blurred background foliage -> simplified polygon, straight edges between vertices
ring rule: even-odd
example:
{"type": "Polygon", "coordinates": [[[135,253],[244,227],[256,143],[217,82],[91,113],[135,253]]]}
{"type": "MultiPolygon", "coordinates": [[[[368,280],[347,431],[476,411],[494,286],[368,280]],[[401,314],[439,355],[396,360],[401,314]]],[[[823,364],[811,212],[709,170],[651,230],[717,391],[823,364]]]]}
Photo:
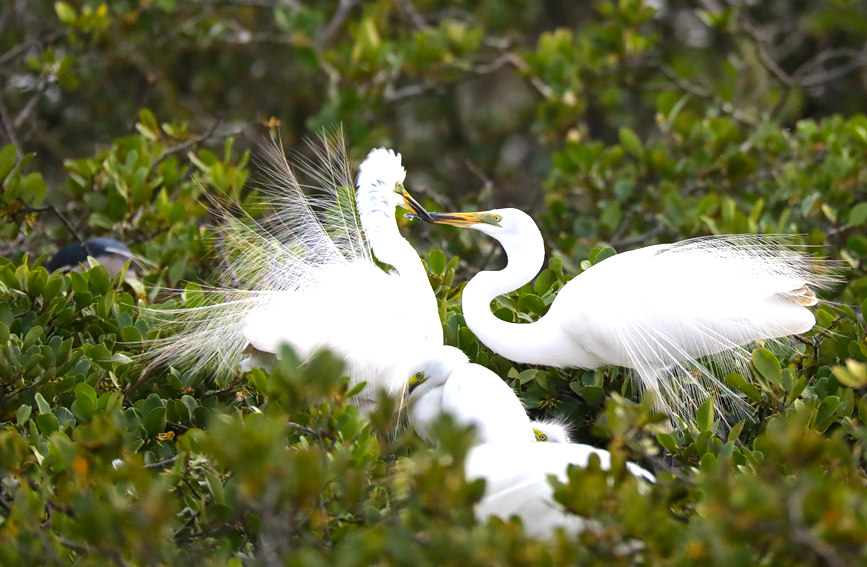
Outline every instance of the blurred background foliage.
{"type": "Polygon", "coordinates": [[[860,2],[601,1],[504,2],[227,0],[9,1],[0,6],[0,250],[0,564],[235,565],[491,564],[860,565],[867,559],[867,503],[864,444],[867,440],[867,351],[863,315],[867,293],[867,160],[867,8],[860,2]],[[155,336],[136,305],[189,299],[168,289],[220,280],[220,254],[211,202],[258,211],[256,146],[269,131],[278,131],[286,147],[304,154],[303,137],[341,123],[356,158],[383,144],[403,153],[408,188],[432,209],[481,209],[518,205],[537,218],[549,249],[549,264],[535,282],[495,302],[496,315],[514,322],[540,316],[567,280],[614,251],[710,233],[801,233],[816,251],[845,265],[844,280],[817,310],[818,327],[785,352],[758,347],[752,354],[753,380],[734,374],[726,379],[754,407],[757,419],[725,427],[719,409],[705,403],[695,423],[671,430],[633,393],[628,374],[613,368],[568,371],[515,365],[485,349],[462,323],[460,285],[478,269],[504,263],[499,247],[477,234],[399,221],[424,256],[439,300],[447,341],[506,378],[536,416],[564,416],[578,438],[655,469],[660,481],[649,494],[638,493],[617,471],[575,470],[557,496],[570,509],[597,519],[601,529],[572,539],[556,533],[549,542],[529,541],[515,523],[473,524],[472,505],[481,493],[460,471],[468,434],[444,422],[440,448],[424,447],[411,432],[395,429],[389,402],[368,421],[359,418],[338,361],[326,353],[301,367],[290,353],[271,374],[215,375],[170,368],[146,375],[135,342],[155,336]],[[80,274],[48,274],[40,265],[59,245],[93,236],[120,238],[146,261],[140,283],[97,267],[80,274]],[[643,552],[623,555],[620,542],[642,539],[643,552]]]}

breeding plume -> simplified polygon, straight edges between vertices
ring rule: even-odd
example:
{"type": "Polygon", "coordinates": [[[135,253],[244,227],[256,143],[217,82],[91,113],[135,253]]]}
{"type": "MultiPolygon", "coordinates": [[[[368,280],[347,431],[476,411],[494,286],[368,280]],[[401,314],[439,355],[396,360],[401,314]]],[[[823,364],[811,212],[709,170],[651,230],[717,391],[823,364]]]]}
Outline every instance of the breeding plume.
{"type": "Polygon", "coordinates": [[[371,399],[378,387],[398,394],[406,386],[406,364],[417,357],[416,352],[442,344],[442,331],[435,298],[422,263],[412,246],[399,234],[395,216],[396,206],[408,207],[412,199],[403,186],[405,174],[400,155],[383,148],[372,150],[360,167],[356,192],[340,137],[323,137],[312,160],[299,160],[297,166],[311,182],[302,186],[277,144],[268,148],[264,163],[267,180],[263,192],[271,210],[262,220],[227,218],[222,227],[222,255],[230,286],[208,291],[205,304],[191,308],[156,312],[165,320],[180,327],[179,332],[159,342],[155,351],[158,360],[193,367],[214,366],[234,373],[242,365],[251,367],[267,359],[285,342],[293,346],[302,359],[325,346],[344,356],[351,379],[368,383],[361,400],[371,399]],[[377,261],[391,267],[382,270],[377,261]]]}
{"type": "MultiPolygon", "coordinates": [[[[465,462],[465,472],[468,480],[485,479],[485,493],[475,510],[477,518],[482,520],[492,516],[507,520],[514,515],[520,517],[527,533],[535,537],[549,538],[557,527],[572,533],[578,533],[593,524],[585,519],[567,512],[553,497],[553,490],[548,478],[551,474],[565,482],[567,468],[571,465],[587,467],[591,455],[597,455],[603,469],[611,468],[610,452],[587,445],[569,443],[563,426],[556,422],[539,422],[531,423],[516,395],[499,377],[483,367],[469,363],[467,357],[457,349],[446,346],[436,350],[430,357],[411,367],[408,382],[409,422],[420,436],[431,442],[437,441],[431,425],[442,413],[449,413],[459,424],[475,426],[476,437],[465,462]],[[555,436],[554,442],[538,442],[539,425],[555,436]]],[[[627,471],[643,481],[655,482],[654,475],[634,463],[626,463],[627,471]]]]}
{"type": "Polygon", "coordinates": [[[563,367],[595,368],[604,365],[618,365],[636,370],[638,386],[655,392],[658,408],[674,416],[689,418],[708,395],[718,395],[718,405],[731,408],[740,399],[699,359],[727,351],[730,357],[715,357],[713,364],[727,366],[748,360],[748,354],[740,347],[761,339],[772,339],[809,331],[816,321],[808,307],[817,303],[813,289],[826,287],[834,281],[827,264],[809,257],[790,238],[778,235],[737,235],[699,238],[671,244],[652,246],[612,256],[575,277],[560,290],[546,315],[533,323],[511,324],[492,315],[490,301],[527,283],[538,273],[544,261],[544,245],[540,231],[528,215],[518,209],[501,209],[477,213],[431,213],[434,222],[476,229],[500,241],[509,261],[503,270],[479,272],[463,289],[462,308],[467,325],[485,345],[497,353],[516,362],[563,367]]]}

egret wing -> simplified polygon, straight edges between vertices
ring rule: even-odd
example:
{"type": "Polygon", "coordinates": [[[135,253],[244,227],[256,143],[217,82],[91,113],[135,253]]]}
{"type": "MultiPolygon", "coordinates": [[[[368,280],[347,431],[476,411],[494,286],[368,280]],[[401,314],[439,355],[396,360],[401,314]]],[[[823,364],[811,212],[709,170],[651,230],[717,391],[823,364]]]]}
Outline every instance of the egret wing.
{"type": "Polygon", "coordinates": [[[613,256],[583,272],[563,288],[550,309],[573,341],[605,363],[622,365],[637,370],[644,386],[657,392],[689,414],[713,389],[731,393],[698,358],[731,350],[729,361],[749,359],[742,347],[760,339],[772,339],[808,331],[816,321],[808,306],[817,302],[812,289],[827,287],[834,279],[819,263],[814,262],[787,238],[776,236],[732,236],[695,239],[672,245],[653,246],[613,256]]]}

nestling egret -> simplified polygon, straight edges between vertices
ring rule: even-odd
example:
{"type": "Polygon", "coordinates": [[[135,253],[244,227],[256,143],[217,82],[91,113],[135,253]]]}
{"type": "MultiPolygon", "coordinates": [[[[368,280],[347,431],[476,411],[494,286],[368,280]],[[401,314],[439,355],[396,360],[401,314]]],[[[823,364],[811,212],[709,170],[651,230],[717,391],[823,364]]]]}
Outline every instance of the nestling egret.
{"type": "Polygon", "coordinates": [[[564,443],[571,443],[570,429],[567,422],[563,420],[554,418],[530,421],[532,426],[536,440],[541,442],[564,443]]]}
{"type": "Polygon", "coordinates": [[[499,376],[481,365],[470,363],[467,356],[459,349],[449,346],[442,346],[433,351],[431,355],[410,366],[408,385],[408,417],[411,424],[420,437],[430,442],[436,442],[431,426],[442,413],[449,413],[461,426],[474,425],[476,429],[476,442],[511,441],[533,442],[535,438],[532,425],[524,407],[515,393],[499,376]]]}
{"type": "MultiPolygon", "coordinates": [[[[528,535],[539,538],[550,538],[556,528],[561,528],[570,533],[579,533],[588,527],[588,520],[568,512],[553,499],[553,489],[548,479],[552,474],[564,483],[567,479],[566,471],[570,465],[587,467],[592,454],[599,458],[601,469],[608,470],[611,466],[611,454],[607,451],[582,444],[566,443],[513,443],[493,442],[470,447],[465,463],[465,473],[468,480],[485,479],[484,497],[475,507],[476,518],[481,520],[494,516],[505,520],[513,516],[520,518],[528,535]]],[[[654,475],[636,464],[630,462],[625,464],[628,472],[643,482],[655,482],[654,475]]]]}
{"type": "Polygon", "coordinates": [[[463,289],[462,308],[467,325],[487,347],[504,357],[520,363],[593,369],[604,365],[622,366],[636,370],[639,388],[655,392],[658,410],[687,419],[708,395],[717,395],[725,408],[741,400],[698,359],[730,350],[734,356],[721,362],[747,360],[749,355],[739,348],[752,342],[806,332],[815,325],[815,317],[808,307],[818,303],[813,288],[827,288],[835,279],[823,262],[808,257],[789,237],[778,235],[737,235],[697,238],[676,243],[651,246],[615,255],[579,274],[561,289],[545,315],[533,323],[509,324],[492,315],[490,301],[529,282],[541,269],[545,254],[542,236],[533,219],[521,210],[507,208],[475,213],[430,213],[434,222],[478,230],[498,240],[507,254],[507,266],[499,271],[480,271],[463,289]]]}
{"type": "MultiPolygon", "coordinates": [[[[572,533],[580,532],[588,526],[588,520],[569,513],[553,499],[553,490],[548,480],[550,474],[565,482],[567,468],[571,465],[586,467],[592,454],[598,455],[601,468],[608,470],[612,464],[610,452],[589,446],[561,441],[566,433],[562,425],[555,421],[535,422],[553,433],[557,442],[538,442],[541,432],[531,423],[515,393],[495,374],[481,366],[469,363],[466,355],[454,347],[444,346],[434,351],[430,357],[411,367],[408,382],[409,423],[421,437],[433,443],[437,441],[431,426],[442,413],[448,413],[461,425],[475,425],[476,436],[467,456],[464,470],[469,481],[480,478],[486,480],[484,496],[474,510],[481,521],[493,515],[507,521],[513,515],[521,518],[529,535],[542,538],[551,536],[555,528],[561,527],[572,533]]],[[[627,471],[641,479],[654,483],[653,474],[633,463],[626,463],[627,471]]]]}
{"type": "Polygon", "coordinates": [[[358,402],[369,401],[379,387],[399,395],[406,385],[406,363],[417,358],[414,353],[443,344],[443,335],[435,298],[422,263],[412,246],[399,234],[395,214],[396,206],[417,208],[403,185],[406,174],[399,155],[385,148],[373,149],[360,166],[356,192],[340,135],[322,137],[314,159],[297,164],[313,181],[312,194],[306,194],[276,142],[266,153],[267,184],[263,191],[272,211],[262,220],[227,218],[222,229],[224,263],[233,283],[206,293],[217,303],[156,313],[181,328],[179,332],[158,342],[154,355],[157,360],[192,367],[214,366],[229,373],[265,360],[284,342],[292,345],[303,360],[319,348],[328,347],[344,357],[352,381],[368,383],[358,402]],[[384,270],[376,262],[391,266],[384,270]]]}

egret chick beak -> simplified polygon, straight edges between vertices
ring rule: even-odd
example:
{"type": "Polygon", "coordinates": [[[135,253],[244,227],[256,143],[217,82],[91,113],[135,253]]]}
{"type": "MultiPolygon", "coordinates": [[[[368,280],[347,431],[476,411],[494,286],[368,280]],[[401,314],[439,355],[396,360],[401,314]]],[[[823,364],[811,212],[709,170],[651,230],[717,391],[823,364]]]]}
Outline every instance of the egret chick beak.
{"type": "Polygon", "coordinates": [[[427,213],[433,223],[440,224],[446,224],[454,226],[465,227],[471,226],[477,224],[487,224],[495,226],[500,226],[501,215],[488,212],[464,212],[460,213],[427,213]]]}
{"type": "Polygon", "coordinates": [[[398,183],[398,184],[394,191],[402,196],[404,200],[405,208],[411,211],[415,218],[418,218],[428,223],[433,223],[429,214],[409,193],[405,188],[402,183],[398,183]]]}
{"type": "Polygon", "coordinates": [[[425,379],[419,379],[414,376],[409,379],[405,399],[406,400],[411,394],[419,385],[425,381],[425,379]]]}

